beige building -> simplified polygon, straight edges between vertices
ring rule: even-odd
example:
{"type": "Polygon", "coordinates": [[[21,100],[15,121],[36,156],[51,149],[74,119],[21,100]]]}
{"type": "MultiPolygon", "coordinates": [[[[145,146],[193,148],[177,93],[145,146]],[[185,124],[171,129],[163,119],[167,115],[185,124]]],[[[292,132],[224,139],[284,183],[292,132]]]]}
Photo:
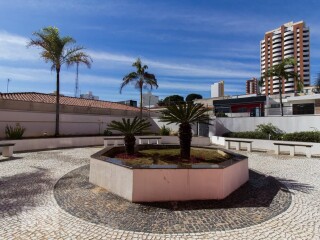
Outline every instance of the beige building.
{"type": "MultiPolygon", "coordinates": [[[[263,76],[266,71],[273,66],[280,63],[280,61],[286,58],[294,58],[298,64],[293,68],[288,68],[287,71],[296,71],[303,81],[305,87],[310,85],[310,33],[308,28],[303,21],[294,23],[290,22],[283,25],[278,28],[265,33],[264,39],[260,42],[261,76],[263,76]]],[[[262,88],[262,94],[268,95],[277,94],[279,93],[280,81],[282,81],[282,93],[294,93],[297,89],[297,83],[292,78],[285,82],[285,80],[274,77],[265,78],[262,88]]]]}

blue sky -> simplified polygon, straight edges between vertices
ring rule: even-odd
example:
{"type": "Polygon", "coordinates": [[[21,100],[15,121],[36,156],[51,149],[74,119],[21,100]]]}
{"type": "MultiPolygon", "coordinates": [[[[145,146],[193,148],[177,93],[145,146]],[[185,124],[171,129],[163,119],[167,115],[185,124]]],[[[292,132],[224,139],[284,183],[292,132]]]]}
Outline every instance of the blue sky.
{"type": "MultiPolygon", "coordinates": [[[[165,0],[161,1],[63,0],[50,1],[40,0],[11,0],[0,2],[0,92],[6,92],[8,77],[12,80],[9,85],[9,92],[33,91],[48,93],[55,91],[55,73],[50,71],[50,66],[39,57],[39,51],[35,48],[26,48],[26,43],[32,36],[32,32],[37,31],[46,26],[55,26],[59,28],[62,35],[69,35],[75,38],[78,44],[84,46],[94,61],[91,69],[80,67],[79,81],[81,93],[91,91],[101,99],[113,101],[133,99],[138,100],[138,91],[132,86],[127,86],[120,95],[119,88],[124,75],[134,70],[130,65],[139,56],[149,67],[149,72],[155,73],[160,87],[152,92],[161,98],[174,94],[186,95],[190,93],[198,93],[206,97],[210,97],[210,84],[225,79],[225,93],[230,94],[241,94],[245,92],[245,80],[259,75],[259,42],[263,37],[265,32],[274,29],[287,22],[304,20],[310,28],[311,36],[311,75],[313,84],[315,76],[320,70],[320,13],[320,1],[289,1],[285,0],[281,1],[246,1],[242,0],[206,1],[202,0],[186,1],[165,0]]],[[[61,90],[63,94],[74,96],[75,68],[63,68],[61,76],[61,90]]]]}

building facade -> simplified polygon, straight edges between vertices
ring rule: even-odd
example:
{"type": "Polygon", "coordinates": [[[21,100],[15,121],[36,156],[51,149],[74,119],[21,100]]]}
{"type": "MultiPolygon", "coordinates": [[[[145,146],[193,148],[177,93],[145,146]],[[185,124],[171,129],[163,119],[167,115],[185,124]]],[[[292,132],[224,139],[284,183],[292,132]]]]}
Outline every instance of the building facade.
{"type": "MultiPolygon", "coordinates": [[[[265,33],[264,39],[260,42],[261,76],[263,76],[266,71],[273,66],[279,64],[283,59],[290,58],[294,58],[297,64],[294,68],[288,68],[287,71],[293,71],[297,72],[305,87],[310,85],[310,33],[308,28],[303,21],[294,23],[292,22],[287,23],[276,29],[265,33]]],[[[292,78],[287,81],[274,77],[264,78],[262,89],[262,94],[268,95],[273,94],[278,94],[280,90],[283,93],[294,93],[297,89],[297,84],[293,78],[292,78]],[[279,89],[281,84],[283,89],[279,89]]]]}
{"type": "Polygon", "coordinates": [[[99,100],[99,97],[94,95],[93,95],[92,91],[90,91],[86,94],[80,94],[80,98],[84,99],[99,100]]]}
{"type": "Polygon", "coordinates": [[[212,85],[211,86],[211,98],[222,97],[224,96],[224,81],[220,81],[220,82],[215,83],[212,85]]]}
{"type": "Polygon", "coordinates": [[[246,94],[257,94],[259,93],[258,86],[258,80],[255,78],[253,78],[246,81],[246,94]]]}
{"type": "Polygon", "coordinates": [[[147,107],[148,108],[157,106],[157,105],[159,101],[159,97],[154,95],[153,96],[151,92],[147,92],[149,93],[142,94],[142,105],[143,107],[147,107]]]}

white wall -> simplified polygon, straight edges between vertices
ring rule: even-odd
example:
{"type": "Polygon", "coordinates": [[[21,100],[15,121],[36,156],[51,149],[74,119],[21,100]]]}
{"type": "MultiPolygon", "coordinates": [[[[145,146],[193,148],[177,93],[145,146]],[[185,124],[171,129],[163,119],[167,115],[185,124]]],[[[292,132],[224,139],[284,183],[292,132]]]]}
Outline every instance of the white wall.
{"type": "MultiPolygon", "coordinates": [[[[6,125],[14,126],[18,123],[26,129],[24,137],[43,136],[45,131],[49,137],[54,134],[55,126],[55,113],[51,112],[19,111],[21,110],[0,110],[0,138],[5,138],[5,129],[6,125]]],[[[123,118],[129,118],[127,116],[83,114],[61,113],[60,116],[60,134],[65,135],[69,135],[102,134],[109,123],[113,120],[119,121],[123,118]]],[[[158,118],[149,118],[150,122],[152,126],[149,131],[158,133],[161,126],[167,124],[163,123],[160,123],[158,118]]],[[[177,125],[172,124],[168,126],[175,131],[179,130],[177,125]]]]}
{"type": "MultiPolygon", "coordinates": [[[[267,140],[255,139],[240,139],[246,141],[246,140],[251,141],[253,141],[252,146],[253,149],[265,150],[270,151],[274,151],[275,147],[274,143],[278,142],[285,143],[306,144],[310,144],[305,142],[284,141],[267,140]]],[[[228,138],[216,136],[212,136],[211,139],[211,143],[219,145],[225,146],[225,140],[228,139],[232,139],[239,140],[239,138],[228,138]]],[[[311,149],[311,154],[318,155],[320,154],[320,143],[309,143],[314,146],[311,149]]],[[[305,153],[305,147],[301,147],[297,146],[296,148],[295,146],[295,151],[299,153],[305,153]]],[[[282,146],[281,147],[281,152],[284,151],[289,151],[290,147],[282,146]]],[[[231,143],[231,147],[235,147],[235,143],[231,143]]]]}
{"type": "MultiPolygon", "coordinates": [[[[45,131],[49,135],[53,135],[55,128],[55,113],[43,112],[28,112],[24,111],[4,110],[0,110],[0,136],[2,139],[5,135],[5,127],[7,124],[13,126],[17,123],[26,128],[24,136],[26,137],[35,136],[43,136],[45,131]]],[[[60,133],[63,135],[92,134],[98,134],[103,132],[107,125],[109,123],[113,120],[121,120],[121,117],[117,116],[103,115],[76,114],[72,114],[60,113],[60,133]]]]}
{"type": "Polygon", "coordinates": [[[297,132],[304,131],[311,131],[316,129],[320,130],[320,116],[312,115],[300,115],[298,116],[286,116],[280,117],[282,116],[266,117],[250,117],[228,118],[216,118],[214,123],[215,127],[215,131],[214,135],[220,136],[224,133],[229,132],[235,132],[254,131],[257,125],[271,123],[287,133],[297,132]]]}

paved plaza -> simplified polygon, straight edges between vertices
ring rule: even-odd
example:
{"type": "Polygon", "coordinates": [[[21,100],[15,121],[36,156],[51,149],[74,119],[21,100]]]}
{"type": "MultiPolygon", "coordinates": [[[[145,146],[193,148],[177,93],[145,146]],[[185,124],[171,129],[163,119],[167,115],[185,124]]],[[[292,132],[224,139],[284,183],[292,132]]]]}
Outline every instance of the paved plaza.
{"type": "Polygon", "coordinates": [[[101,148],[77,148],[15,154],[13,159],[7,161],[0,156],[0,239],[161,239],[320,239],[320,158],[314,158],[279,156],[263,153],[241,153],[249,156],[250,181],[222,202],[216,201],[200,201],[181,203],[143,204],[132,204],[88,182],[88,167],[90,155],[96,152],[101,148]]]}

